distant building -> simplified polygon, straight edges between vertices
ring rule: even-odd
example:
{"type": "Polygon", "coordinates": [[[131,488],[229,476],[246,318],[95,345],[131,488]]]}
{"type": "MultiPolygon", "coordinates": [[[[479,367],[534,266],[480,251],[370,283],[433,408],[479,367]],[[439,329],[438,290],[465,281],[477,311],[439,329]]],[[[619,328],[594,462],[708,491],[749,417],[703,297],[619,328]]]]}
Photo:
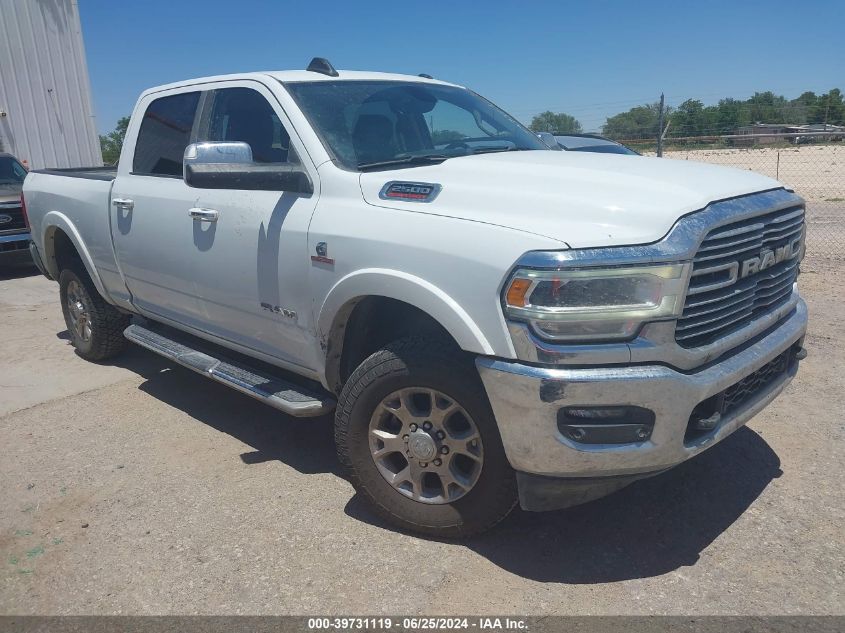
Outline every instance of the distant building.
{"type": "Polygon", "coordinates": [[[829,124],[810,124],[791,128],[791,131],[797,135],[792,139],[795,144],[828,141],[841,141],[845,140],[845,126],[841,126],[829,124]]]}
{"type": "Polygon", "coordinates": [[[829,124],[810,124],[806,125],[772,124],[754,123],[756,124],[739,127],[733,134],[726,137],[733,146],[744,147],[788,142],[796,144],[803,143],[833,141],[842,141],[845,137],[845,127],[829,124]]]}
{"type": "Polygon", "coordinates": [[[76,0],[0,0],[0,151],[12,153],[33,168],[90,166],[103,164],[94,118],[90,85],[77,4],[76,0]]]}
{"type": "Polygon", "coordinates": [[[755,123],[755,124],[744,126],[737,128],[730,139],[732,144],[738,146],[744,146],[761,145],[788,142],[792,139],[788,135],[795,127],[787,124],[773,124],[755,123]]]}

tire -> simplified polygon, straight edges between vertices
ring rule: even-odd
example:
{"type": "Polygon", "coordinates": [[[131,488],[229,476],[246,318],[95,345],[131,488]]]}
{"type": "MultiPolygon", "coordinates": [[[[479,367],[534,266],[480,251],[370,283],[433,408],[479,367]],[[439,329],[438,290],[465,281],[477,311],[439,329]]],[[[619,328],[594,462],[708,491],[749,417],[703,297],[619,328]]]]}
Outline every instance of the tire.
{"type": "Polygon", "coordinates": [[[370,504],[379,516],[403,530],[444,538],[466,537],[489,529],[505,518],[517,503],[516,479],[503,448],[497,425],[476,369],[471,359],[448,344],[421,337],[409,337],[393,342],[364,360],[345,384],[340,395],[335,418],[335,440],[339,460],[347,469],[353,486],[370,504]],[[418,407],[436,423],[426,432],[437,444],[435,450],[439,463],[418,461],[431,455],[428,438],[413,448],[407,442],[419,436],[421,427],[409,434],[408,411],[418,407]],[[418,486],[407,480],[400,486],[388,482],[388,475],[398,480],[416,464],[423,474],[418,486]],[[463,485],[475,478],[468,490],[450,481],[457,463],[463,485]],[[479,437],[478,442],[451,439],[457,424],[459,437],[479,437]],[[425,393],[434,389],[437,404],[426,404],[425,393]],[[393,451],[378,464],[372,452],[393,451]],[[418,403],[410,407],[398,408],[403,397],[418,403]],[[440,407],[454,412],[457,404],[457,412],[441,420],[440,407]],[[441,455],[444,445],[453,442],[452,453],[441,455]],[[473,459],[468,459],[465,450],[478,451],[473,459]],[[389,426],[388,432],[380,430],[383,423],[389,426]],[[390,411],[401,412],[404,421],[390,411]],[[389,447],[379,437],[388,437],[389,447]],[[473,463],[481,455],[481,462],[473,463]]]}
{"type": "Polygon", "coordinates": [[[71,267],[62,270],[59,277],[60,295],[63,314],[73,346],[80,357],[90,361],[102,361],[118,355],[126,348],[127,342],[123,335],[123,331],[129,324],[130,317],[122,313],[104,300],[97,290],[80,261],[71,267]]]}

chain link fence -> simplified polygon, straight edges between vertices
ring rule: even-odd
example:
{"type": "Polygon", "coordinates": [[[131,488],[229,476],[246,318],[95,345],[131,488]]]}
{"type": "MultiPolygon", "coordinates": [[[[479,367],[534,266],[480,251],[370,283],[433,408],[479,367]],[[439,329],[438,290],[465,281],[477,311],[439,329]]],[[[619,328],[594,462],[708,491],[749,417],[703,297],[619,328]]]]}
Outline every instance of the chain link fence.
{"type": "MultiPolygon", "coordinates": [[[[796,144],[795,139],[773,139],[765,144],[760,144],[761,138],[748,147],[731,147],[726,141],[711,137],[698,138],[665,139],[663,157],[669,159],[698,161],[754,171],[776,179],[793,189],[807,201],[807,253],[811,256],[845,260],[845,142],[837,141],[813,144],[809,143],[796,144]]],[[[656,156],[654,140],[636,139],[624,142],[646,155],[656,156]]]]}

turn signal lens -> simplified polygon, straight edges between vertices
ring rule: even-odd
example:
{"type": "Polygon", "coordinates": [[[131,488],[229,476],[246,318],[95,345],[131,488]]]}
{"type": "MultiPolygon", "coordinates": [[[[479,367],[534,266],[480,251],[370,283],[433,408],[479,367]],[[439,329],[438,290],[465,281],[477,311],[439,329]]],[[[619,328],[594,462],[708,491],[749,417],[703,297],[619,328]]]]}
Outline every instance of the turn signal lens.
{"type": "Polygon", "coordinates": [[[512,282],[507,292],[507,303],[511,306],[523,307],[527,305],[526,294],[532,284],[532,281],[528,279],[516,278],[512,282]]]}

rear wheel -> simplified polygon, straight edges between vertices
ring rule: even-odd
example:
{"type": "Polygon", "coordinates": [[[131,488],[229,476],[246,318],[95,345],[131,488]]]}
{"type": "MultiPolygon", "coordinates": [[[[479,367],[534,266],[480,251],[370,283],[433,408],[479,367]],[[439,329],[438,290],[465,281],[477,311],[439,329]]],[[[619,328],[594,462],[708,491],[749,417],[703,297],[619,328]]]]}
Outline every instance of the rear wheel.
{"type": "Polygon", "coordinates": [[[114,357],[125,349],[127,343],[122,333],[129,323],[129,317],[105,301],[100,295],[81,263],[61,271],[59,279],[61,304],[66,325],[73,345],[79,355],[86,360],[99,361],[114,357]]]}
{"type": "Polygon", "coordinates": [[[336,443],[340,460],[348,468],[353,485],[382,517],[403,529],[441,537],[467,536],[488,529],[507,516],[517,501],[515,477],[505,455],[493,415],[473,363],[450,346],[426,339],[412,337],[396,341],[366,359],[352,374],[341,392],[336,415],[336,443]]]}

